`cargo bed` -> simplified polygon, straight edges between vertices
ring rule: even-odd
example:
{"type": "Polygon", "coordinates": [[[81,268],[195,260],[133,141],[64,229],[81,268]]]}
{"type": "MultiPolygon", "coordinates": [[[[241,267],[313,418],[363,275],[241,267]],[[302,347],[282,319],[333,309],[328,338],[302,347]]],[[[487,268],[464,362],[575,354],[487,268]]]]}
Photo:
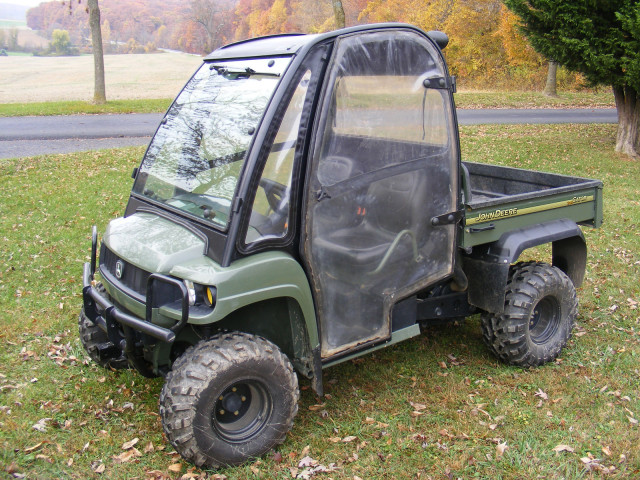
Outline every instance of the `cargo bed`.
{"type": "Polygon", "coordinates": [[[462,247],[468,247],[498,240],[503,233],[519,228],[547,221],[566,218],[580,224],[598,227],[602,222],[602,181],[522,169],[468,162],[463,162],[463,181],[465,212],[464,233],[462,237],[462,247]]]}

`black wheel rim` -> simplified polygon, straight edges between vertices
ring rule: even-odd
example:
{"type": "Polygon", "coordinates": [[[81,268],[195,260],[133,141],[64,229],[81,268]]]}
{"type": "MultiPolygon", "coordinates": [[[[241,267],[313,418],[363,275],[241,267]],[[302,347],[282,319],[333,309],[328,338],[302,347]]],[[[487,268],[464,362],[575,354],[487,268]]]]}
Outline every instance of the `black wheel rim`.
{"type": "Polygon", "coordinates": [[[560,319],[561,315],[559,302],[553,297],[548,296],[543,298],[535,305],[529,321],[529,334],[531,341],[537,344],[545,344],[556,332],[560,323],[560,319]]]}
{"type": "Polygon", "coordinates": [[[261,431],[268,423],[272,410],[271,396],[263,383],[255,380],[236,382],[224,390],[217,398],[212,416],[212,425],[222,438],[231,443],[239,443],[247,441],[261,431]]]}

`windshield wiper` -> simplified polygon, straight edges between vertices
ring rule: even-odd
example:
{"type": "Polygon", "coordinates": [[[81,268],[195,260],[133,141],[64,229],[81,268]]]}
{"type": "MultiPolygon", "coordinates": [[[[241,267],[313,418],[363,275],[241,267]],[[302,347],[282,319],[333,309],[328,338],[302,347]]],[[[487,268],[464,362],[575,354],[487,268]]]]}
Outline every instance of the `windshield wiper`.
{"type": "Polygon", "coordinates": [[[273,77],[280,77],[280,73],[268,72],[259,72],[249,67],[242,69],[235,69],[222,65],[213,65],[209,66],[211,70],[215,70],[220,75],[235,75],[244,77],[248,77],[254,75],[259,75],[273,77]]]}

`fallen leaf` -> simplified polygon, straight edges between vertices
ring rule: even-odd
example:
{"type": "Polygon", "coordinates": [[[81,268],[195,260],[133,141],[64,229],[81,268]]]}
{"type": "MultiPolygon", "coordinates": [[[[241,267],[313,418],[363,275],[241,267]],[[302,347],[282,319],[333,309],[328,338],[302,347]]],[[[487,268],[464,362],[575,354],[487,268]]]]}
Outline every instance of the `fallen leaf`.
{"type": "Polygon", "coordinates": [[[612,454],[608,446],[604,446],[603,448],[602,446],[602,452],[607,456],[611,456],[612,454]]]}
{"type": "Polygon", "coordinates": [[[44,419],[40,419],[37,423],[32,426],[32,429],[34,429],[41,432],[45,432],[46,431],[47,423],[48,422],[52,420],[51,418],[42,418],[44,419]]]}
{"type": "Polygon", "coordinates": [[[25,449],[24,452],[28,454],[40,449],[45,443],[46,442],[40,442],[37,444],[32,446],[25,449]]]}
{"type": "Polygon", "coordinates": [[[496,447],[496,456],[497,458],[501,458],[506,450],[509,448],[506,443],[506,442],[502,443],[499,443],[496,447]]]}
{"type": "Polygon", "coordinates": [[[572,453],[575,451],[574,450],[571,446],[560,444],[553,448],[553,451],[557,452],[557,453],[565,451],[568,452],[572,453]]]}
{"type": "Polygon", "coordinates": [[[321,403],[323,404],[317,404],[309,406],[308,409],[311,411],[315,411],[323,409],[326,405],[326,403],[321,403]]]}
{"type": "Polygon", "coordinates": [[[145,454],[151,453],[155,450],[152,442],[149,442],[145,448],[143,450],[145,454]]]}
{"type": "Polygon", "coordinates": [[[202,478],[200,475],[194,472],[188,472],[179,477],[179,480],[190,480],[202,478]]]}
{"type": "Polygon", "coordinates": [[[375,423],[375,421],[374,419],[370,417],[366,417],[364,421],[365,424],[371,425],[375,423]]]}
{"type": "Polygon", "coordinates": [[[136,437],[130,441],[123,444],[121,448],[124,450],[129,450],[139,442],[139,438],[136,437]]]}
{"type": "Polygon", "coordinates": [[[542,389],[538,389],[534,395],[539,397],[544,400],[548,400],[548,396],[542,389]]]}
{"type": "Polygon", "coordinates": [[[143,456],[142,453],[135,448],[132,447],[118,455],[112,457],[115,463],[119,464],[128,462],[135,458],[143,456]]]}
{"type": "Polygon", "coordinates": [[[638,420],[633,417],[629,416],[627,416],[627,417],[629,421],[632,425],[638,425],[638,420]]]}
{"type": "Polygon", "coordinates": [[[353,441],[357,439],[357,437],[355,436],[347,436],[340,440],[344,443],[348,443],[353,441]]]}
{"type": "Polygon", "coordinates": [[[104,473],[104,472],[106,468],[104,464],[103,463],[95,462],[93,463],[92,463],[91,467],[94,472],[100,474],[104,473]]]}
{"type": "Polygon", "coordinates": [[[173,463],[175,464],[171,464],[168,468],[168,470],[174,473],[179,473],[182,469],[182,464],[180,463],[173,463]]]}
{"type": "Polygon", "coordinates": [[[306,456],[302,459],[301,459],[298,465],[299,468],[309,467],[313,467],[318,465],[318,461],[317,461],[309,456],[306,456]]]}
{"type": "Polygon", "coordinates": [[[410,400],[410,405],[417,411],[425,410],[427,407],[427,405],[419,403],[415,403],[411,401],[410,400]]]}

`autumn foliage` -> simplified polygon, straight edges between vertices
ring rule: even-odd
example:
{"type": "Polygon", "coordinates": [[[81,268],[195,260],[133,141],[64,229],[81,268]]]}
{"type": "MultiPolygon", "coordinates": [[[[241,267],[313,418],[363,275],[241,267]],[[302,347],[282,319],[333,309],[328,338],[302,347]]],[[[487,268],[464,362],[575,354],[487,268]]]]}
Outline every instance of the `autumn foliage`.
{"type": "MultiPolygon", "coordinates": [[[[166,48],[204,54],[224,44],[257,36],[292,32],[317,33],[336,28],[331,0],[100,0],[104,44],[107,53],[140,53],[158,48],[166,48]]],[[[407,22],[428,30],[444,30],[451,38],[450,44],[445,52],[453,74],[458,75],[463,85],[482,87],[516,86],[520,88],[543,88],[547,61],[533,50],[518,30],[518,18],[506,9],[500,0],[343,0],[346,25],[381,22],[407,22]]],[[[28,26],[50,33],[57,28],[69,31],[74,45],[83,45],[89,37],[87,14],[81,9],[69,9],[59,2],[47,2],[28,10],[28,26]]],[[[565,88],[579,85],[581,79],[562,70],[559,76],[560,87],[565,88]]]]}

